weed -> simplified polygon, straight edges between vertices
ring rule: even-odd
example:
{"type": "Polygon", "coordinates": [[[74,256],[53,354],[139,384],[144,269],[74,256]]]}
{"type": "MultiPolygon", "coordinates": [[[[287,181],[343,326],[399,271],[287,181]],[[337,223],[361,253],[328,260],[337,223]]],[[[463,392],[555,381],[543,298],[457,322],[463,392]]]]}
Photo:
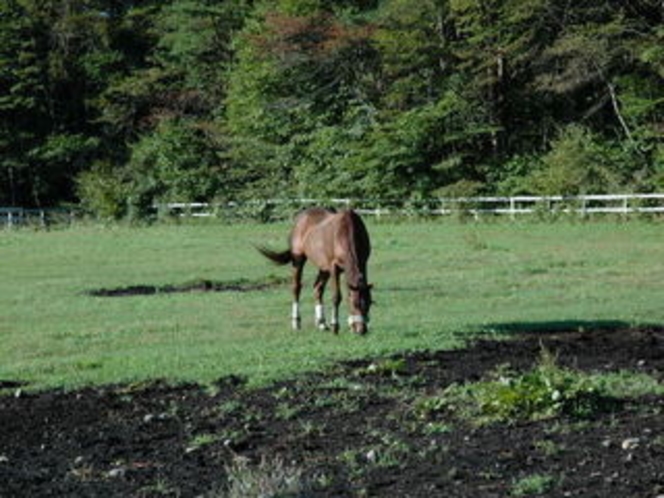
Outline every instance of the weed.
{"type": "Polygon", "coordinates": [[[511,496],[522,497],[536,495],[541,495],[553,489],[557,482],[557,479],[552,476],[537,474],[533,474],[516,481],[511,488],[511,496]]]}
{"type": "Polygon", "coordinates": [[[544,440],[535,441],[534,446],[539,452],[548,457],[558,455],[563,449],[557,444],[550,440],[546,439],[544,440]]]}
{"type": "Polygon", "coordinates": [[[453,427],[447,423],[437,422],[432,421],[425,424],[423,431],[425,435],[434,435],[447,434],[453,432],[453,427]]]}
{"type": "Polygon", "coordinates": [[[656,437],[655,437],[652,442],[653,447],[661,449],[664,449],[664,435],[660,435],[656,437]]]}
{"type": "Polygon", "coordinates": [[[664,384],[648,374],[632,372],[623,370],[622,371],[605,373],[592,376],[592,381],[597,384],[602,385],[605,390],[612,396],[619,398],[636,398],[647,395],[660,395],[664,394],[664,384]]]}
{"type": "Polygon", "coordinates": [[[608,393],[601,383],[595,381],[589,376],[559,367],[554,356],[547,349],[542,349],[538,365],[532,370],[520,375],[502,367],[495,374],[493,379],[465,385],[453,385],[446,389],[442,396],[420,400],[414,409],[420,416],[426,418],[432,413],[446,408],[454,411],[462,417],[479,424],[495,422],[514,422],[522,420],[539,420],[564,416],[582,419],[615,408],[618,401],[608,393]]]}
{"type": "Polygon", "coordinates": [[[371,436],[378,441],[364,454],[369,463],[379,468],[400,467],[411,452],[411,448],[402,440],[393,434],[376,431],[372,431],[371,436]]]}
{"type": "Polygon", "coordinates": [[[326,382],[317,387],[322,390],[347,391],[361,391],[363,388],[362,384],[352,381],[344,377],[338,377],[328,382],[326,382]]]}
{"type": "Polygon", "coordinates": [[[285,421],[294,419],[301,411],[298,407],[285,402],[282,402],[277,405],[275,413],[276,418],[285,421]]]}
{"type": "Polygon", "coordinates": [[[294,465],[288,465],[279,457],[271,459],[263,457],[258,465],[252,466],[247,458],[237,457],[226,469],[228,485],[224,492],[213,495],[209,498],[236,498],[259,497],[294,496],[306,495],[310,487],[303,475],[303,470],[294,465]]]}
{"type": "Polygon", "coordinates": [[[218,411],[221,416],[229,416],[238,413],[243,409],[243,405],[240,401],[232,400],[228,400],[218,406],[218,411]]]}
{"type": "Polygon", "coordinates": [[[206,433],[204,434],[200,434],[194,437],[190,442],[188,446],[188,451],[194,451],[196,450],[212,444],[223,439],[223,435],[217,434],[206,433]]]}
{"type": "Polygon", "coordinates": [[[359,479],[364,473],[364,471],[366,458],[360,449],[349,449],[342,452],[337,458],[346,468],[351,479],[354,480],[359,479]]]}
{"type": "Polygon", "coordinates": [[[358,370],[357,374],[361,376],[385,376],[395,378],[402,374],[406,373],[407,369],[407,365],[404,358],[391,358],[374,362],[364,368],[358,370]]]}
{"type": "Polygon", "coordinates": [[[299,423],[302,433],[305,438],[318,436],[319,437],[323,436],[325,432],[326,424],[322,423],[320,424],[310,421],[306,420],[299,423]]]}
{"type": "Polygon", "coordinates": [[[158,479],[155,483],[147,486],[145,486],[139,489],[136,495],[138,498],[143,497],[166,496],[180,496],[180,491],[172,486],[168,484],[167,480],[162,479],[158,479]]]}
{"type": "Polygon", "coordinates": [[[408,444],[391,434],[376,431],[371,434],[377,440],[375,444],[361,448],[349,449],[341,453],[338,458],[346,467],[351,477],[356,479],[362,476],[367,469],[374,468],[381,469],[401,467],[412,451],[408,444]]]}

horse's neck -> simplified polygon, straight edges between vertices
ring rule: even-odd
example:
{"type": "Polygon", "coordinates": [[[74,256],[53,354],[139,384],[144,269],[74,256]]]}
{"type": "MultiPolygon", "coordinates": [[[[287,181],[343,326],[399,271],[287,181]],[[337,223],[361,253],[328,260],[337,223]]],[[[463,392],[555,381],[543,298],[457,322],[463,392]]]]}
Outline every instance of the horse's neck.
{"type": "Polygon", "coordinates": [[[353,222],[354,220],[350,212],[347,212],[342,215],[345,218],[341,222],[345,224],[344,231],[346,232],[345,243],[347,247],[343,248],[346,254],[345,261],[345,266],[344,270],[346,274],[346,278],[349,285],[359,286],[366,281],[366,264],[360,258],[358,252],[358,245],[357,228],[353,222]]]}

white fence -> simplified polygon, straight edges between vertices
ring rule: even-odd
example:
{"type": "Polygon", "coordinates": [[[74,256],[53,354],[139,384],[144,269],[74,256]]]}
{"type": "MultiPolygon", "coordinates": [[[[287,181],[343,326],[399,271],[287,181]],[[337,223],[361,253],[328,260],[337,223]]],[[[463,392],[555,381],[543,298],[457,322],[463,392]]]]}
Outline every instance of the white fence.
{"type": "MultiPolygon", "coordinates": [[[[453,198],[435,198],[419,200],[376,200],[343,198],[327,199],[273,199],[242,202],[212,203],[166,203],[153,206],[160,216],[191,217],[200,218],[215,217],[232,220],[245,218],[266,219],[284,218],[305,207],[316,205],[339,207],[352,207],[362,214],[374,216],[442,216],[458,214],[469,215],[478,218],[482,216],[506,215],[512,218],[522,215],[563,213],[583,217],[598,214],[610,214],[626,216],[637,214],[664,214],[664,194],[619,194],[615,195],[545,196],[483,197],[453,198]]],[[[0,209],[0,222],[9,227],[28,225],[45,227],[52,223],[71,223],[80,216],[76,209],[27,209],[11,207],[0,209]]]]}
{"type": "Polygon", "coordinates": [[[0,207],[0,223],[9,228],[28,225],[33,226],[46,227],[53,223],[66,223],[71,224],[78,216],[78,211],[75,209],[51,208],[35,209],[29,209],[17,207],[0,207]]]}
{"type": "Polygon", "coordinates": [[[537,214],[554,214],[561,213],[585,216],[596,214],[619,214],[619,215],[664,213],[664,194],[620,194],[616,195],[544,196],[482,197],[452,198],[434,198],[415,201],[346,199],[342,198],[330,199],[275,199],[237,203],[173,203],[161,204],[154,207],[162,214],[184,217],[206,217],[230,215],[241,211],[254,212],[277,210],[290,212],[307,206],[318,205],[341,207],[352,207],[362,214],[381,217],[390,215],[401,216],[415,215],[426,216],[442,216],[462,213],[478,217],[485,215],[507,215],[515,219],[518,215],[537,214]]]}

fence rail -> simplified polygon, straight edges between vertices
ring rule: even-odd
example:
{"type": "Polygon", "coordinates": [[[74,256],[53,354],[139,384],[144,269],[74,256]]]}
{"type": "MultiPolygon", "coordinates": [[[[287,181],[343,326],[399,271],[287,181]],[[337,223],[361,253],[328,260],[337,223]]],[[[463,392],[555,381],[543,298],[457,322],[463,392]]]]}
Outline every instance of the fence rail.
{"type": "MultiPolygon", "coordinates": [[[[370,216],[447,216],[457,214],[469,215],[478,218],[484,216],[508,216],[512,218],[523,215],[544,214],[567,214],[585,216],[600,214],[610,214],[626,216],[637,214],[664,215],[664,193],[647,194],[586,195],[574,196],[534,196],[435,198],[416,200],[380,200],[344,198],[322,199],[305,198],[299,199],[271,199],[240,202],[208,203],[167,203],[154,205],[154,211],[160,216],[203,218],[215,217],[232,220],[248,218],[266,220],[286,218],[299,209],[315,205],[353,208],[362,214],[370,216]]],[[[10,227],[27,225],[47,227],[52,223],[65,223],[70,224],[80,217],[80,211],[74,208],[66,209],[28,209],[13,207],[0,208],[0,224],[10,227]]]]}
{"type": "Polygon", "coordinates": [[[57,223],[63,223],[72,224],[79,216],[79,210],[72,208],[68,209],[64,208],[52,208],[32,209],[17,207],[0,207],[0,225],[3,224],[8,228],[27,225],[32,226],[47,227],[52,224],[57,223]]]}
{"type": "Polygon", "coordinates": [[[542,213],[547,214],[563,213],[584,216],[596,214],[618,214],[623,215],[664,213],[664,194],[649,194],[583,195],[575,196],[527,196],[493,197],[435,198],[414,201],[353,199],[347,198],[323,199],[270,199],[258,201],[219,203],[167,203],[154,206],[160,213],[172,216],[187,217],[217,217],[231,216],[240,212],[253,212],[258,217],[262,214],[266,216],[275,211],[291,212],[297,209],[314,205],[325,205],[337,207],[352,207],[362,214],[380,217],[389,215],[404,216],[412,215],[431,216],[443,216],[463,213],[477,217],[484,215],[506,215],[514,218],[519,215],[542,213]]]}

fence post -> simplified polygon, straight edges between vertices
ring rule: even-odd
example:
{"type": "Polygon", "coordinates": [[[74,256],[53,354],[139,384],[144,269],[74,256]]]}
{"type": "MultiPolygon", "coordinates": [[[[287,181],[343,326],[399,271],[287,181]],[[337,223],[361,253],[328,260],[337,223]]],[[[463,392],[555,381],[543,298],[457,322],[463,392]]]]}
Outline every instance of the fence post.
{"type": "Polygon", "coordinates": [[[581,215],[584,219],[586,218],[587,210],[587,201],[585,197],[582,197],[581,211],[581,215]]]}

